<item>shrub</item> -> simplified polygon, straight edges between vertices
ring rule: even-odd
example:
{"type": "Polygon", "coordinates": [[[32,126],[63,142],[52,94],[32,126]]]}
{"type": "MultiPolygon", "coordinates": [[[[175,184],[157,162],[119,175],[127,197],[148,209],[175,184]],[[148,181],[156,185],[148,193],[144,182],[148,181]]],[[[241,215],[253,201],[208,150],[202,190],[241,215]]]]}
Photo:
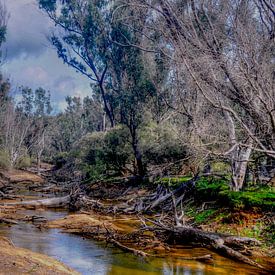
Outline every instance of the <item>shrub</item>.
{"type": "Polygon", "coordinates": [[[4,150],[0,150],[0,168],[5,169],[11,168],[9,167],[11,166],[10,161],[9,154],[4,150]]]}
{"type": "Polygon", "coordinates": [[[224,162],[214,162],[212,163],[211,164],[211,169],[214,173],[215,172],[230,173],[231,172],[231,168],[229,164],[224,162]]]}
{"type": "Polygon", "coordinates": [[[132,153],[130,145],[128,141],[128,136],[129,134],[127,129],[121,126],[116,127],[106,132],[96,132],[89,134],[82,138],[79,142],[75,144],[69,155],[74,160],[74,164],[78,165],[85,174],[87,178],[95,179],[108,174],[118,174],[122,172],[131,160],[132,153]]]}
{"type": "Polygon", "coordinates": [[[108,168],[108,169],[120,172],[125,169],[127,163],[131,162],[131,156],[133,156],[132,148],[131,148],[128,137],[129,137],[129,134],[127,129],[121,126],[119,126],[107,132],[104,138],[103,154],[102,155],[103,160],[106,164],[108,168]]]}
{"type": "Polygon", "coordinates": [[[31,165],[31,159],[29,155],[25,155],[25,156],[20,157],[17,162],[15,166],[18,169],[27,168],[25,167],[30,167],[31,165]]]}
{"type": "Polygon", "coordinates": [[[68,153],[64,152],[62,152],[58,153],[55,157],[54,156],[53,163],[57,169],[60,169],[61,168],[66,164],[68,156],[68,153]]]}
{"type": "Polygon", "coordinates": [[[172,162],[177,160],[182,159],[186,156],[186,148],[181,143],[178,137],[171,129],[171,125],[161,125],[154,123],[150,123],[144,127],[140,133],[140,140],[141,140],[140,144],[144,157],[145,162],[149,164],[161,164],[169,162],[172,162]]]}

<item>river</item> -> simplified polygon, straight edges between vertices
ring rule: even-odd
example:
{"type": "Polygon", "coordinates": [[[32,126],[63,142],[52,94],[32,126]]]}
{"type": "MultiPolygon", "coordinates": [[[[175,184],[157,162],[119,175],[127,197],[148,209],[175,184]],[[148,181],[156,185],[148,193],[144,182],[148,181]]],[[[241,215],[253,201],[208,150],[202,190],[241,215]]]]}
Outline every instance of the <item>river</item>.
{"type": "MultiPolygon", "coordinates": [[[[188,261],[181,258],[183,254],[187,257],[201,255],[209,253],[207,250],[192,248],[181,249],[179,255],[169,255],[165,258],[154,257],[150,259],[145,260],[105,244],[73,234],[63,233],[56,229],[41,229],[34,224],[25,222],[21,222],[12,226],[0,225],[0,235],[7,237],[17,246],[51,256],[64,263],[83,274],[110,275],[121,275],[125,274],[136,275],[146,275],[161,274],[165,275],[176,274],[180,274],[189,275],[194,274],[198,275],[217,274],[258,274],[256,269],[245,265],[237,263],[214,254],[214,264],[206,264],[196,261],[188,261]]],[[[49,220],[53,220],[64,217],[68,214],[66,211],[58,210],[44,211],[24,210],[22,214],[41,216],[45,217],[49,220]]]]}

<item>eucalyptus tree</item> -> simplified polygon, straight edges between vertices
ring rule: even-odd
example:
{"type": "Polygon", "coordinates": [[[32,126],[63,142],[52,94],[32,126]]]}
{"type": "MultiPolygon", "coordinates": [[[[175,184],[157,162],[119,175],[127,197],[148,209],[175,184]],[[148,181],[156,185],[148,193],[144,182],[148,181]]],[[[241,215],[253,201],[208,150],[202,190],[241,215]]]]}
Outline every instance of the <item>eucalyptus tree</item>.
{"type": "Polygon", "coordinates": [[[112,93],[110,77],[110,62],[111,58],[109,33],[110,25],[109,11],[110,7],[109,1],[103,0],[94,1],[86,0],[68,0],[64,1],[58,0],[38,0],[40,8],[44,10],[52,20],[58,29],[51,37],[51,42],[55,47],[60,58],[68,65],[88,78],[97,88],[102,98],[104,108],[112,128],[115,124],[115,117],[113,108],[113,104],[110,99],[112,93]]]}
{"type": "MultiPolygon", "coordinates": [[[[103,105],[112,128],[116,122],[126,125],[129,130],[130,140],[132,147],[135,160],[135,174],[142,176],[145,174],[145,169],[142,159],[142,153],[139,147],[139,143],[138,130],[143,120],[144,106],[153,95],[155,88],[153,84],[149,79],[149,75],[144,65],[141,51],[135,48],[122,47],[128,39],[140,40],[141,36],[136,35],[132,38],[133,33],[127,32],[121,23],[113,21],[113,13],[121,1],[93,1],[85,0],[77,1],[73,0],[67,1],[54,1],[40,0],[39,5],[43,9],[59,28],[60,32],[52,36],[51,41],[56,48],[59,56],[64,62],[89,78],[92,82],[92,86],[95,93],[99,93],[102,99],[103,105]]],[[[139,22],[132,22],[135,28],[142,29],[145,22],[142,20],[139,22]]],[[[79,130],[81,133],[81,126],[79,130]]]]}

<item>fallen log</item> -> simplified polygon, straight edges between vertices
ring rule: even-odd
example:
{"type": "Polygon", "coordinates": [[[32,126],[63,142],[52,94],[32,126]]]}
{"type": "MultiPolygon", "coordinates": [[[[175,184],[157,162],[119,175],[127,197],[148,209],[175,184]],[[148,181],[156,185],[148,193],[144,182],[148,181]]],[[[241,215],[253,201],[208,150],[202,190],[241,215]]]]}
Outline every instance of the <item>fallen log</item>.
{"type": "Polygon", "coordinates": [[[69,195],[67,196],[55,198],[52,198],[37,200],[24,201],[20,202],[8,203],[1,203],[0,205],[7,206],[18,206],[39,208],[40,207],[54,208],[66,206],[70,203],[70,197],[69,195]]]}
{"type": "Polygon", "coordinates": [[[187,260],[192,260],[206,262],[213,261],[213,256],[210,254],[205,254],[207,255],[192,257],[184,257],[180,259],[187,260]]]}
{"type": "Polygon", "coordinates": [[[4,218],[0,218],[0,223],[13,224],[18,224],[18,222],[13,220],[4,218]]]}
{"type": "MultiPolygon", "coordinates": [[[[261,269],[266,269],[256,262],[239,252],[228,246],[230,245],[230,238],[214,233],[206,232],[192,227],[186,226],[181,226],[183,227],[167,228],[165,229],[169,236],[169,241],[177,241],[177,243],[181,243],[188,244],[186,243],[198,244],[209,248],[226,257],[242,262],[261,269]],[[226,243],[226,238],[227,238],[227,242],[226,243]]],[[[238,244],[248,244],[248,238],[251,243],[252,239],[249,238],[231,237],[231,244],[235,244],[234,239],[238,239],[238,244]]]]}

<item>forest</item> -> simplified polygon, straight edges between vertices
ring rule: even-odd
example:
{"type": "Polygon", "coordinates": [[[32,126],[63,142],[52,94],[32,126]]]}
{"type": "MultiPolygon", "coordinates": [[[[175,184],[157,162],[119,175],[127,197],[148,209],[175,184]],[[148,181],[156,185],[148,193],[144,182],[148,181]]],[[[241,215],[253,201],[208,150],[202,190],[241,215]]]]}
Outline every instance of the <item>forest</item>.
{"type": "MultiPolygon", "coordinates": [[[[54,228],[100,242],[120,251],[135,262],[104,273],[94,269],[90,272],[69,264],[56,262],[49,269],[44,262],[37,263],[34,256],[29,270],[33,274],[105,274],[176,274],[187,274],[183,266],[195,273],[197,262],[203,266],[202,274],[271,274],[275,269],[275,221],[274,217],[275,201],[275,4],[272,0],[36,0],[36,4],[42,14],[52,22],[53,27],[47,39],[64,65],[73,69],[71,73],[80,75],[90,82],[90,95],[83,97],[76,95],[66,97],[66,107],[62,110],[54,110],[52,91],[42,87],[34,88],[22,85],[17,89],[15,97],[13,82],[0,72],[0,242],[5,248],[0,257],[7,260],[6,267],[0,263],[0,274],[21,274],[28,271],[23,260],[12,265],[6,257],[10,248],[16,256],[21,248],[13,239],[7,228],[19,228],[23,221],[30,227],[50,232],[54,228]],[[47,218],[48,209],[66,209],[68,215],[53,219],[47,218]],[[11,248],[9,239],[16,244],[16,248],[11,248]],[[168,261],[168,269],[160,267],[168,261]]],[[[9,12],[3,2],[0,6],[0,45],[4,46],[9,26],[9,12]]],[[[1,50],[1,65],[5,58],[1,50]]],[[[44,253],[35,250],[31,253],[44,253]]]]}

